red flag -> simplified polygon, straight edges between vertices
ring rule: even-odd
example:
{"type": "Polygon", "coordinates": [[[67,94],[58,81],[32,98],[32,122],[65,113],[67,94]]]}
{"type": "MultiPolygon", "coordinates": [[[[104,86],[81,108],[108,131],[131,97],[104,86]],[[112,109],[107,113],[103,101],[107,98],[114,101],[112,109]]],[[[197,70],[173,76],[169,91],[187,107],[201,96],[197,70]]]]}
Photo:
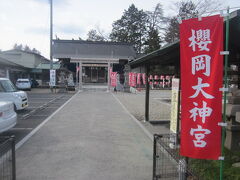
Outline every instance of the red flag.
{"type": "Polygon", "coordinates": [[[169,87],[171,82],[170,81],[170,75],[169,77],[167,74],[166,79],[165,85],[169,87]]]}
{"type": "Polygon", "coordinates": [[[146,82],[146,74],[144,73],[142,75],[143,83],[145,86],[146,82]]]}
{"type": "Polygon", "coordinates": [[[135,87],[136,85],[136,73],[130,72],[129,73],[129,86],[131,87],[135,87]]]}
{"type": "Polygon", "coordinates": [[[141,73],[137,73],[137,84],[140,85],[141,83],[141,73]]]}
{"type": "Polygon", "coordinates": [[[221,128],[218,124],[222,118],[222,92],[218,89],[222,87],[223,65],[223,57],[219,54],[223,49],[223,18],[218,15],[208,17],[203,17],[201,21],[196,18],[194,19],[184,20],[180,26],[180,42],[181,64],[181,87],[182,91],[181,106],[181,147],[180,152],[182,156],[187,156],[192,158],[209,159],[218,159],[221,153],[220,147],[221,145],[221,128]]]}
{"type": "Polygon", "coordinates": [[[112,87],[116,87],[117,85],[117,72],[111,72],[111,85],[112,87]]]}
{"type": "Polygon", "coordinates": [[[159,79],[159,76],[158,75],[154,75],[154,83],[156,86],[159,82],[158,83],[159,79]]]}
{"type": "Polygon", "coordinates": [[[148,79],[150,85],[154,84],[153,83],[153,76],[151,74],[149,77],[149,81],[148,79]]]}
{"type": "Polygon", "coordinates": [[[132,72],[129,72],[129,85],[131,88],[132,84],[132,72]]]}
{"type": "Polygon", "coordinates": [[[135,87],[136,85],[136,73],[132,73],[132,77],[131,75],[132,81],[132,87],[135,87]]]}
{"type": "Polygon", "coordinates": [[[162,74],[160,77],[160,86],[164,88],[165,86],[165,78],[162,74]]]}

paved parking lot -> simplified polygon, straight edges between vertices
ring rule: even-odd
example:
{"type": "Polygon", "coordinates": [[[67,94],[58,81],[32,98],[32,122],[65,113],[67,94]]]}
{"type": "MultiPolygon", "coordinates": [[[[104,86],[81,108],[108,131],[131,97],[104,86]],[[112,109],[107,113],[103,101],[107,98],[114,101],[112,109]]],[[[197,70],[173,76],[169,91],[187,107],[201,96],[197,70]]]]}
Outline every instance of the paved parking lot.
{"type": "Polygon", "coordinates": [[[32,89],[32,91],[27,91],[29,104],[29,107],[24,110],[20,111],[17,112],[18,121],[16,126],[8,131],[1,134],[0,135],[3,136],[8,136],[15,135],[16,139],[16,143],[20,142],[23,138],[27,135],[35,128],[40,124],[54,112],[69,99],[74,95],[74,92],[62,93],[51,93],[49,89],[32,89]]]}

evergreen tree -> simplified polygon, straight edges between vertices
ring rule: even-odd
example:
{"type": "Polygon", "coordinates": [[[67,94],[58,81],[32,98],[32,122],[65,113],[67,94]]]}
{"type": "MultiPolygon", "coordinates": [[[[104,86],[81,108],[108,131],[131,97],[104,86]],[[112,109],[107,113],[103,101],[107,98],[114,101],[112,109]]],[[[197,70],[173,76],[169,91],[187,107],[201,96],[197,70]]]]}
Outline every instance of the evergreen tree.
{"type": "Polygon", "coordinates": [[[159,35],[159,33],[157,29],[152,29],[152,30],[148,32],[148,38],[146,42],[145,43],[146,47],[145,45],[144,53],[149,53],[158,49],[160,49],[161,46],[160,45],[161,41],[159,35]]]}
{"type": "Polygon", "coordinates": [[[141,53],[143,49],[143,44],[145,41],[146,37],[146,33],[147,27],[146,28],[147,18],[147,14],[142,10],[138,10],[138,7],[137,9],[133,3],[127,10],[125,10],[121,18],[113,23],[112,26],[112,31],[110,35],[110,39],[113,41],[120,42],[125,42],[132,43],[138,53],[141,53]]]}

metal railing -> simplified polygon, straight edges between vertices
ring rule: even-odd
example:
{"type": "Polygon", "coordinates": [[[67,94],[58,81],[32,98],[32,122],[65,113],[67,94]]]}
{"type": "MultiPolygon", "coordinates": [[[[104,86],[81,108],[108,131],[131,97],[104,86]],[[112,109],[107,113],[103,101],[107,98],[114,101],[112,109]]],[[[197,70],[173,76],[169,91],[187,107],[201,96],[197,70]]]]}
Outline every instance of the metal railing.
{"type": "Polygon", "coordinates": [[[187,161],[179,155],[179,148],[176,144],[174,138],[170,134],[160,135],[155,134],[154,137],[153,158],[153,180],[164,179],[175,180],[185,180],[189,179],[194,180],[200,179],[192,173],[188,168],[187,165],[187,161]]]}
{"type": "Polygon", "coordinates": [[[15,150],[15,137],[13,136],[9,137],[0,137],[0,179],[3,180],[16,180],[16,167],[15,150]]]}

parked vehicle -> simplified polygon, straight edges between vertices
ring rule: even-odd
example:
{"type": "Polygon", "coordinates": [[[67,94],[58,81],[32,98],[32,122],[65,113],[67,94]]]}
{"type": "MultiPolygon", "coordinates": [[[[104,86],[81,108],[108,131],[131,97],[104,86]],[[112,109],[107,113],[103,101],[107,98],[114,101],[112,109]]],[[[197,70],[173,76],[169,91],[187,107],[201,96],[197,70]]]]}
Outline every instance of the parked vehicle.
{"type": "Polygon", "coordinates": [[[14,109],[17,110],[26,109],[24,108],[28,107],[28,98],[26,92],[22,91],[18,91],[17,89],[9,79],[5,78],[0,78],[0,97],[1,101],[10,101],[14,103],[14,109]]]}
{"type": "Polygon", "coordinates": [[[0,133],[1,133],[8,130],[16,125],[17,121],[17,115],[15,111],[14,110],[14,106],[13,102],[5,101],[0,101],[0,133]]]}
{"type": "Polygon", "coordinates": [[[34,88],[38,87],[39,85],[39,84],[35,79],[31,79],[31,87],[34,88]]]}
{"type": "Polygon", "coordinates": [[[29,79],[18,79],[16,83],[16,87],[21,90],[31,90],[31,83],[29,79]]]}

